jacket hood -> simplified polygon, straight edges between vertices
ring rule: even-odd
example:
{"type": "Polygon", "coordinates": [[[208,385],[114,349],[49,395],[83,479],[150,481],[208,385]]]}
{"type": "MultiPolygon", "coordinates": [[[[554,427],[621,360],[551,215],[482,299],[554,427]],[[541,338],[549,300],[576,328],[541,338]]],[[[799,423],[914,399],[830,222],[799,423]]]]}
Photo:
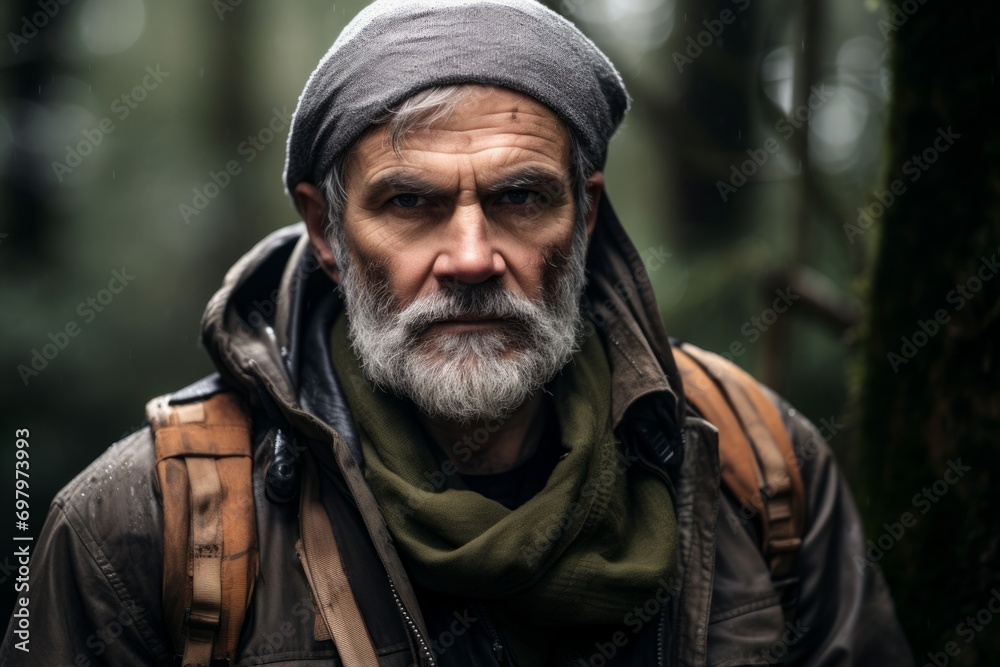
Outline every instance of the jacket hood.
{"type": "MultiPolygon", "coordinates": [[[[329,356],[317,357],[315,347],[322,345],[329,325],[342,306],[334,285],[315,259],[304,223],[300,222],[270,233],[230,268],[221,287],[207,304],[202,320],[202,340],[225,382],[242,390],[252,404],[259,404],[259,392],[266,391],[284,412],[308,409],[310,400],[302,386],[318,364],[328,364],[329,356]],[[308,335],[319,326],[325,336],[308,335]]],[[[588,252],[587,315],[606,340],[614,381],[612,392],[612,415],[616,425],[635,401],[656,391],[665,393],[675,425],[682,423],[681,382],[648,276],[638,251],[624,230],[605,192],[599,202],[598,219],[588,252]]]]}

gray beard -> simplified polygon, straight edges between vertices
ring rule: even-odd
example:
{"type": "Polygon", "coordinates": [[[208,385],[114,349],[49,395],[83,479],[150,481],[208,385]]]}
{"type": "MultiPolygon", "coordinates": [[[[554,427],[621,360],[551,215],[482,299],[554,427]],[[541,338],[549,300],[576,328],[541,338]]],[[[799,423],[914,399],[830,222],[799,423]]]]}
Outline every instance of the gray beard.
{"type": "Polygon", "coordinates": [[[392,295],[384,267],[369,265],[363,269],[335,243],[334,249],[342,275],[340,287],[346,303],[349,338],[366,378],[373,384],[414,402],[426,416],[463,423],[505,420],[565,366],[579,348],[584,329],[580,303],[585,283],[586,235],[582,225],[576,225],[570,258],[555,249],[545,260],[542,304],[504,289],[497,278],[482,283],[447,286],[400,309],[392,295]],[[471,316],[504,320],[504,325],[484,331],[458,332],[427,331],[432,323],[471,316]]]}

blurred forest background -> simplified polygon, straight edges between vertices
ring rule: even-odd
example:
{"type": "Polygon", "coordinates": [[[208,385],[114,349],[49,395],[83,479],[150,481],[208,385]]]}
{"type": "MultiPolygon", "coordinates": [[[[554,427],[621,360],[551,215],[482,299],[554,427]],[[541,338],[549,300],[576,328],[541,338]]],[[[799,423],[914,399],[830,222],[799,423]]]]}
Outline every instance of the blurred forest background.
{"type": "MultiPolygon", "coordinates": [[[[846,0],[551,0],[549,4],[580,26],[617,64],[635,101],[611,147],[606,175],[610,196],[651,272],[668,332],[729,356],[784,395],[823,430],[847,475],[874,547],[865,566],[883,568],[920,664],[955,641],[960,651],[950,664],[1000,664],[998,621],[966,643],[956,626],[985,607],[998,582],[998,495],[991,483],[1000,431],[998,292],[986,261],[1000,250],[997,8],[984,2],[846,0]],[[935,486],[958,456],[972,470],[956,482],[935,486]],[[907,511],[917,518],[900,537],[891,530],[907,511]],[[925,515],[913,497],[926,489],[935,496],[925,515]],[[967,297],[948,299],[957,285],[967,286],[967,297]]],[[[344,25],[365,3],[359,0],[252,3],[239,0],[157,3],[140,0],[15,0],[0,8],[0,328],[0,460],[14,462],[14,429],[28,428],[31,436],[31,534],[37,534],[52,495],[111,443],[143,425],[145,402],[213,371],[198,342],[200,313],[230,265],[265,233],[298,220],[280,184],[288,120],[307,77],[344,25]],[[120,293],[105,291],[116,271],[127,275],[120,293]],[[220,178],[232,160],[240,173],[220,178]]],[[[14,598],[9,546],[0,547],[0,612],[6,620],[14,598]]],[[[0,474],[0,498],[13,498],[13,472],[0,474]]],[[[0,544],[10,545],[13,518],[0,519],[0,544]]]]}

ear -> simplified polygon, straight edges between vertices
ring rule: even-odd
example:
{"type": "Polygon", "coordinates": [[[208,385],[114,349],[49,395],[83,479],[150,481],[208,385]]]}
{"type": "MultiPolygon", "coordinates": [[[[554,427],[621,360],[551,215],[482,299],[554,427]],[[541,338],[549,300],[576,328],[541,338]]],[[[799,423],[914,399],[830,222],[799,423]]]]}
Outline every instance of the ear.
{"type": "Polygon", "coordinates": [[[588,244],[596,225],[599,202],[604,190],[604,177],[602,171],[595,171],[587,180],[585,185],[587,197],[590,202],[590,207],[586,219],[586,224],[588,244]]]}
{"type": "Polygon", "coordinates": [[[306,225],[314,253],[324,271],[337,285],[340,281],[340,271],[333,252],[327,241],[326,235],[327,225],[327,204],[325,199],[315,186],[305,182],[300,182],[295,188],[294,195],[297,207],[306,225]]]}

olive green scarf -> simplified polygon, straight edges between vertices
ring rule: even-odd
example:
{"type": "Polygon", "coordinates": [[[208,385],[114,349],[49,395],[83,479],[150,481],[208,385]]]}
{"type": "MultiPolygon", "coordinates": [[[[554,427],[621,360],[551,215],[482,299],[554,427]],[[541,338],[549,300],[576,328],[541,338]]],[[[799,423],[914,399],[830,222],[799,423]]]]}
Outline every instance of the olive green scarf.
{"type": "Polygon", "coordinates": [[[624,467],[611,425],[611,375],[603,344],[597,335],[589,336],[567,367],[550,383],[563,444],[570,452],[558,463],[543,490],[513,511],[465,487],[452,466],[440,464],[428,447],[436,447],[416,421],[411,403],[373,388],[362,376],[358,360],[348,345],[346,317],[341,316],[333,328],[331,340],[332,359],[357,424],[363,449],[367,478],[411,576],[424,587],[457,596],[489,600],[501,615],[531,628],[597,624],[620,624],[629,611],[649,598],[674,571],[677,522],[666,485],[640,466],[624,467]]]}

